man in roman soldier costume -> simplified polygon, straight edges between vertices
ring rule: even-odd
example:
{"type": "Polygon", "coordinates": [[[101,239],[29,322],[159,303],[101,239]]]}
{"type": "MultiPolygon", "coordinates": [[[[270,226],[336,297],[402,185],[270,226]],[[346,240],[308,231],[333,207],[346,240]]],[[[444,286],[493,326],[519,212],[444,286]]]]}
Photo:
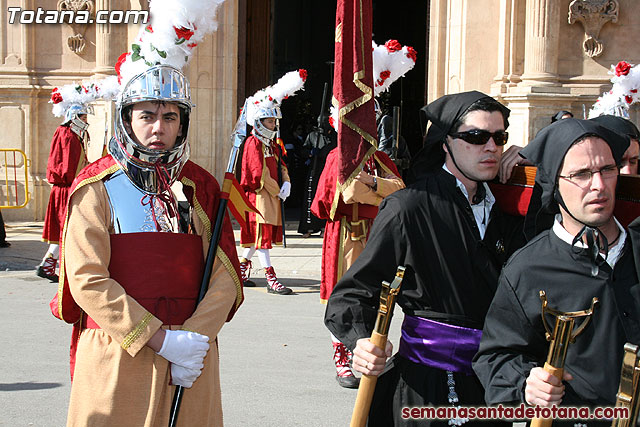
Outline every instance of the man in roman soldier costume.
{"type": "Polygon", "coordinates": [[[403,420],[401,408],[415,406],[482,405],[484,392],[471,367],[471,360],[478,346],[485,315],[493,296],[501,267],[511,253],[519,247],[518,237],[522,226],[522,219],[509,216],[500,210],[486,182],[496,177],[507,136],[509,109],[481,92],[472,91],[444,96],[420,110],[431,125],[426,136],[424,149],[415,157],[418,180],[407,189],[396,192],[383,200],[363,252],[334,288],[327,306],[324,323],[347,347],[354,350],[353,369],[368,375],[379,375],[369,418],[369,425],[447,425],[447,421],[403,420]],[[380,281],[393,279],[398,266],[406,266],[403,283],[397,302],[405,314],[399,351],[385,364],[392,351],[390,343],[384,351],[376,347],[369,339],[374,326],[381,289],[380,281]]]}
{"type": "Polygon", "coordinates": [[[565,404],[569,406],[614,406],[618,389],[625,342],[640,343],[640,304],[638,277],[636,270],[639,240],[637,219],[626,231],[613,215],[620,161],[629,144],[629,138],[598,124],[599,120],[581,120],[570,118],[556,122],[544,129],[519,153],[537,166],[537,178],[542,189],[541,208],[556,215],[552,227],[542,232],[514,255],[504,267],[495,296],[487,315],[479,350],[474,359],[473,367],[484,386],[487,403],[513,402],[544,406],[565,404]],[[598,298],[590,323],[570,344],[560,344],[566,353],[563,379],[559,379],[543,368],[549,349],[542,320],[539,293],[544,290],[550,308],[563,312],[572,312],[588,309],[594,297],[598,298]]]}
{"type": "Polygon", "coordinates": [[[86,143],[88,139],[87,127],[88,129],[87,114],[91,111],[90,106],[79,104],[71,104],[64,113],[64,121],[56,130],[52,140],[47,168],[47,180],[52,186],[46,213],[42,238],[45,242],[49,243],[49,247],[41,263],[37,266],[36,275],[57,282],[56,268],[58,260],[59,246],[67,205],[70,187],[77,175],[87,163],[86,150],[86,143]]]}
{"type": "Polygon", "coordinates": [[[246,104],[247,123],[253,127],[252,133],[244,143],[240,183],[252,204],[256,207],[259,213],[250,213],[248,220],[241,230],[241,245],[245,248],[240,259],[242,279],[245,286],[256,286],[249,278],[251,267],[251,259],[256,252],[264,270],[267,282],[267,292],[286,296],[293,291],[279,282],[271,262],[269,250],[275,245],[282,245],[284,226],[282,214],[284,202],[290,193],[291,187],[288,171],[283,159],[282,146],[277,143],[279,121],[282,117],[279,105],[283,99],[302,88],[306,79],[306,71],[302,69],[288,73],[275,84],[259,91],[247,100],[246,104]]]}
{"type": "Polygon", "coordinates": [[[125,86],[117,102],[114,135],[109,144],[109,155],[90,165],[79,175],[72,187],[62,245],[61,288],[53,312],[68,322],[75,322],[72,349],[76,354],[67,425],[167,425],[174,385],[186,386],[179,421],[179,425],[222,425],[217,333],[243,300],[233,234],[229,219],[225,218],[223,231],[212,272],[209,289],[201,303],[195,308],[220,191],[217,181],[202,168],[189,161],[188,127],[192,106],[188,81],[180,71],[169,65],[156,65],[133,77],[125,86]]]}
{"type": "Polygon", "coordinates": [[[109,79],[117,82],[113,94],[117,94],[113,136],[108,145],[108,155],[86,167],[72,184],[62,239],[59,291],[51,304],[53,315],[73,325],[71,348],[72,383],[67,422],[68,426],[168,426],[175,386],[185,387],[176,425],[185,426],[222,425],[222,419],[217,334],[240,306],[243,297],[233,231],[227,214],[223,218],[219,242],[205,267],[211,236],[216,234],[216,210],[222,198],[218,182],[207,171],[190,161],[188,135],[192,105],[189,81],[177,67],[185,66],[197,43],[214,28],[218,0],[193,2],[177,1],[150,3],[152,26],[142,26],[129,52],[122,55],[115,66],[118,74],[99,82],[100,94],[107,99],[105,85],[109,79]],[[198,304],[203,281],[208,289],[198,304]]]}
{"type": "MultiPolygon", "coordinates": [[[[311,208],[312,213],[319,218],[327,220],[323,243],[320,299],[324,304],[329,299],[335,285],[361,254],[367,242],[369,231],[383,199],[396,191],[405,187],[395,164],[385,152],[378,150],[366,161],[358,175],[340,192],[337,187],[340,150],[334,149],[329,154],[322,172],[311,208]]],[[[380,47],[373,42],[372,57],[375,96],[388,89],[394,81],[401,77],[415,65],[415,51],[409,46],[402,47],[396,40],[390,40],[380,47]]],[[[359,384],[358,378],[354,376],[351,366],[352,352],[332,332],[333,358],[336,369],[336,380],[344,388],[357,388],[359,384]]],[[[337,126],[338,112],[336,108],[332,107],[331,125],[337,126]]],[[[380,109],[375,100],[376,112],[380,109]]]]}
{"type": "MultiPolygon", "coordinates": [[[[320,296],[322,302],[326,303],[332,293],[334,286],[361,254],[366,245],[372,223],[378,211],[378,207],[384,198],[398,190],[404,188],[404,184],[395,165],[385,153],[377,150],[365,164],[362,170],[340,194],[337,190],[337,165],[339,153],[335,148],[329,154],[318,184],[318,188],[311,208],[313,214],[319,218],[327,220],[323,241],[320,296]]],[[[336,368],[336,379],[341,386],[347,388],[357,388],[359,383],[350,368],[351,353],[338,338],[331,334],[334,351],[333,357],[336,368]]]]}

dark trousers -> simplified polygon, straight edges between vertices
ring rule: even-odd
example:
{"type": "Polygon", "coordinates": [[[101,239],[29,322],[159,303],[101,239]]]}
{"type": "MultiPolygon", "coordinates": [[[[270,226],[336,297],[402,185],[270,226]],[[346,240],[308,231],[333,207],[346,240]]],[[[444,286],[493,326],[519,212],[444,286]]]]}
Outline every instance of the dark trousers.
{"type": "Polygon", "coordinates": [[[0,242],[2,242],[6,241],[6,234],[5,227],[1,211],[0,209],[0,242]]]}

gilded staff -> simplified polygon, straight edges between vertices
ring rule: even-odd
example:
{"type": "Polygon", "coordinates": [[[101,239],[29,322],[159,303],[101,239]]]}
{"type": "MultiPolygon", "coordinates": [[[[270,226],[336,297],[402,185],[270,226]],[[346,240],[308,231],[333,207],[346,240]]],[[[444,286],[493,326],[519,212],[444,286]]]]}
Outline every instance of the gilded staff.
{"type": "MultiPolygon", "coordinates": [[[[542,321],[546,331],[545,335],[550,344],[548,355],[544,366],[544,370],[550,373],[562,381],[565,360],[569,344],[575,342],[576,337],[582,333],[590,321],[599,299],[593,297],[590,309],[572,312],[562,312],[548,307],[548,303],[545,292],[540,290],[540,298],[542,302],[542,321]],[[555,317],[556,321],[553,333],[551,332],[546,320],[545,314],[549,314],[555,317]],[[584,318],[581,324],[574,331],[575,321],[580,318],[584,318]]],[[[553,421],[551,418],[534,418],[531,423],[531,427],[550,427],[553,421]]]]}
{"type": "MultiPolygon", "coordinates": [[[[374,329],[371,336],[370,341],[379,348],[384,350],[386,346],[388,332],[394,308],[395,299],[399,292],[406,267],[399,266],[394,279],[391,284],[385,281],[382,282],[382,289],[380,297],[380,304],[374,329]]],[[[377,376],[363,375],[361,379],[350,425],[350,427],[364,427],[366,424],[377,380],[377,376]]]]}

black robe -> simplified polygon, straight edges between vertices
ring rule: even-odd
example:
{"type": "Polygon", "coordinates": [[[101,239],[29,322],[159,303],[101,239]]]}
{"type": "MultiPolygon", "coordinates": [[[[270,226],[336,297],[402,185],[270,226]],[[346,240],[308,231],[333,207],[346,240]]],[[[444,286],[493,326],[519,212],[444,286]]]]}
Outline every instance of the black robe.
{"type": "MultiPolygon", "coordinates": [[[[505,215],[494,204],[485,235],[482,240],[468,200],[456,186],[455,177],[440,168],[406,189],[398,191],[384,199],[372,228],[364,251],[335,287],[327,305],[325,324],[347,347],[353,349],[360,338],[370,337],[376,318],[382,279],[391,282],[399,265],[407,267],[397,303],[405,313],[459,326],[481,329],[496,288],[500,269],[509,256],[523,244],[522,219],[505,215]]],[[[413,425],[397,419],[400,406],[424,406],[430,403],[440,406],[450,406],[447,399],[446,372],[414,363],[395,355],[379,379],[370,416],[370,425],[393,425],[393,411],[398,425],[413,425]]],[[[455,373],[456,387],[461,405],[482,405],[484,392],[475,377],[455,373]]],[[[415,425],[427,425],[423,419],[415,425]]]]}
{"type": "Polygon", "coordinates": [[[302,199],[300,218],[298,228],[298,233],[303,234],[308,233],[314,233],[320,231],[325,227],[326,219],[321,219],[312,214],[311,210],[311,206],[315,196],[319,180],[325,165],[328,154],[332,150],[337,146],[336,137],[336,133],[332,131],[328,134],[320,128],[315,128],[309,134],[305,140],[304,147],[309,154],[309,168],[305,183],[305,188],[302,199]]]}
{"type": "MultiPolygon", "coordinates": [[[[586,255],[578,253],[549,229],[540,234],[509,260],[502,273],[497,291],[487,316],[479,350],[474,359],[473,367],[484,387],[486,401],[490,404],[513,402],[517,404],[524,402],[525,381],[532,367],[543,366],[549,349],[541,316],[540,289],[546,292],[549,307],[560,311],[576,311],[589,308],[593,297],[600,299],[589,325],[573,344],[569,345],[564,368],[575,378],[565,384],[564,406],[614,406],[618,388],[624,343],[629,342],[640,344],[640,287],[634,264],[631,238],[627,238],[622,254],[612,270],[606,262],[602,264],[596,277],[591,276],[591,262],[586,255]]],[[[548,323],[552,329],[555,324],[555,318],[548,316],[548,323]]]]}

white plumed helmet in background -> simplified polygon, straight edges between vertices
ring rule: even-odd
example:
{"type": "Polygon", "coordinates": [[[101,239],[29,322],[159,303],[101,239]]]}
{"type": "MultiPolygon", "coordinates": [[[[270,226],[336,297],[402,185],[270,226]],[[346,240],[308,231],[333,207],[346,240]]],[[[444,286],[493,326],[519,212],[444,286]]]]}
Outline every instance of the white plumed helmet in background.
{"type": "Polygon", "coordinates": [[[273,85],[260,90],[246,100],[246,119],[248,124],[252,126],[254,135],[263,142],[268,143],[277,135],[277,127],[273,130],[267,129],[262,123],[262,119],[267,118],[275,118],[278,120],[282,118],[280,107],[283,100],[295,94],[298,90],[303,89],[307,76],[307,71],[303,69],[288,72],[273,85]]]}

